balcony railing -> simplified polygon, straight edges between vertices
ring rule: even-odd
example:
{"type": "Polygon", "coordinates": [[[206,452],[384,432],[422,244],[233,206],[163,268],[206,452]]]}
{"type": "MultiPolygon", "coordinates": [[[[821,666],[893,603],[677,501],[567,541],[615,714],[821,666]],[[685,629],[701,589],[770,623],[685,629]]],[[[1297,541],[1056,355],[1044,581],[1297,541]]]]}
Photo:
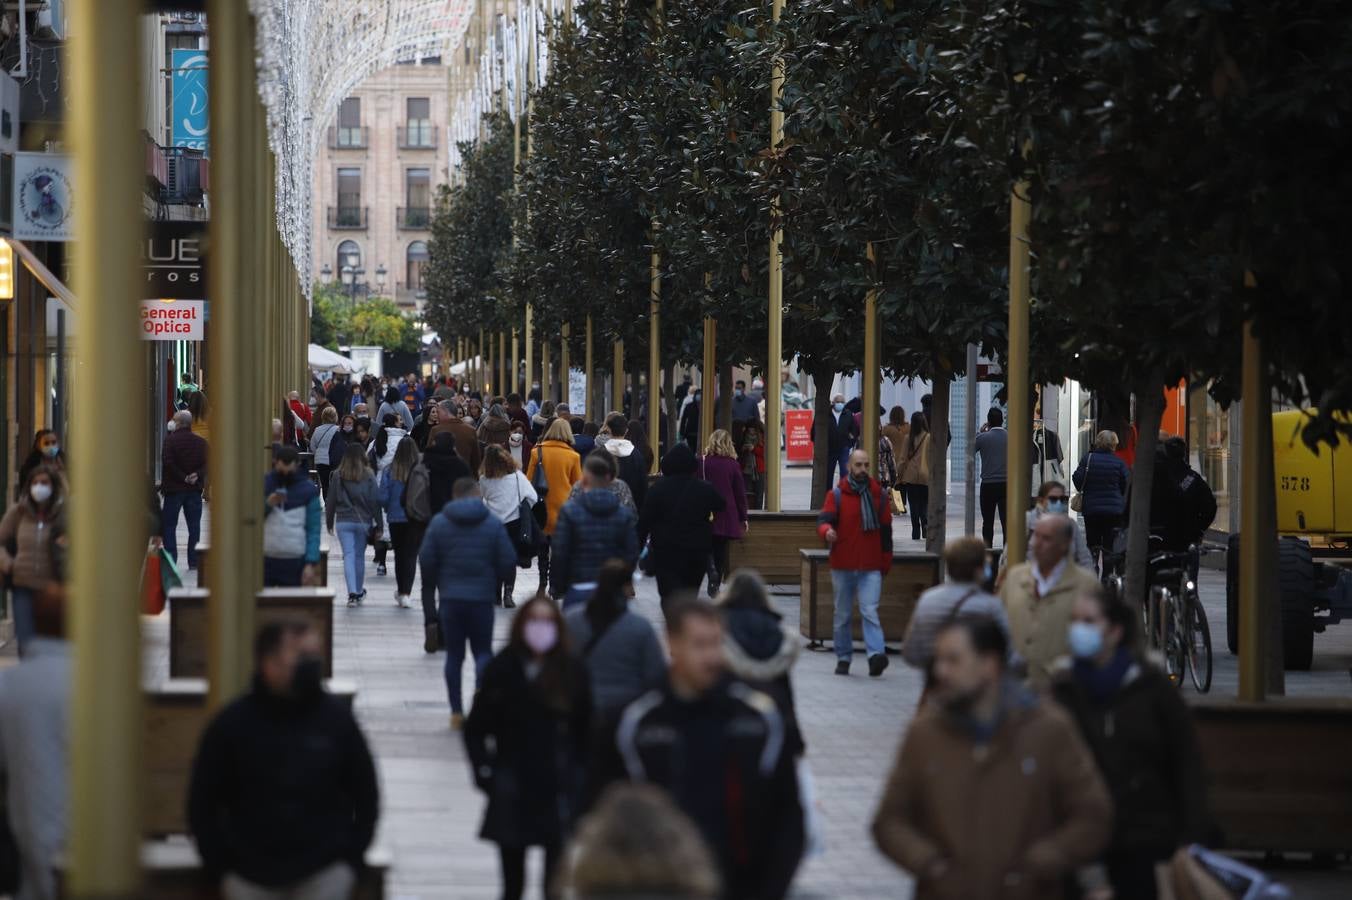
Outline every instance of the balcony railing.
{"type": "Polygon", "coordinates": [[[364,230],[368,228],[368,207],[346,206],[329,206],[328,211],[328,228],[335,230],[364,230]]]}
{"type": "Polygon", "coordinates": [[[431,214],[431,208],[425,207],[406,207],[397,208],[397,225],[399,229],[408,230],[430,230],[431,214]]]}
{"type": "Polygon", "coordinates": [[[162,147],[147,134],[143,132],[146,164],[147,187],[152,197],[162,204],[177,205],[202,205],[210,188],[210,162],[205,156],[203,151],[177,147],[162,147]]]}
{"type": "Polygon", "coordinates": [[[437,149],[437,130],[430,121],[411,121],[407,126],[402,126],[397,129],[400,149],[437,149]]]}
{"type": "Polygon", "coordinates": [[[347,127],[337,126],[329,128],[329,148],[334,149],[366,149],[369,145],[369,127],[347,127]]]}

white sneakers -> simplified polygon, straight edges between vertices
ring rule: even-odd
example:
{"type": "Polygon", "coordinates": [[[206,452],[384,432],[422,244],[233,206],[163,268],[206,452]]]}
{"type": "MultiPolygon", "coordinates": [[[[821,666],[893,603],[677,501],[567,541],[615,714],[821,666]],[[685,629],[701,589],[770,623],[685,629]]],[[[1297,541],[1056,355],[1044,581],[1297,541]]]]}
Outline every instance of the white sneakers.
{"type": "Polygon", "coordinates": [[[396,592],[395,597],[395,601],[398,607],[404,609],[410,608],[410,599],[409,595],[400,594],[396,592]]]}

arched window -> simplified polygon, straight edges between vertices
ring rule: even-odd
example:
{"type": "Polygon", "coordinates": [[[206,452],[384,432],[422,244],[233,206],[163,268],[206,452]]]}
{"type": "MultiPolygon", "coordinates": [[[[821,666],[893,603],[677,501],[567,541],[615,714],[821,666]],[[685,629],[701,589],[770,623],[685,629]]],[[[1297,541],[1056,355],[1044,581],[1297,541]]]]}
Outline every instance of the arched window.
{"type": "Polygon", "coordinates": [[[406,283],[408,289],[417,292],[424,290],[424,273],[429,257],[427,245],[424,241],[413,241],[407,248],[406,283]]]}
{"type": "Polygon", "coordinates": [[[340,277],[345,266],[351,266],[355,269],[362,266],[360,246],[353,240],[344,240],[338,245],[336,254],[337,262],[335,269],[335,274],[340,277]]]}

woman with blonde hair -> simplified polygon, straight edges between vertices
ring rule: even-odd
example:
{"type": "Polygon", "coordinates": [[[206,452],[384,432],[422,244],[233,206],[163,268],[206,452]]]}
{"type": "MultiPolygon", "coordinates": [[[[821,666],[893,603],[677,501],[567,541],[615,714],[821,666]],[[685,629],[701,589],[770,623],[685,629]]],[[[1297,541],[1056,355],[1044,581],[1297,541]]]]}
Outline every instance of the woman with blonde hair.
{"type": "Polygon", "coordinates": [[[1098,433],[1092,450],[1083,457],[1072,476],[1073,485],[1081,492],[1078,509],[1083,517],[1085,537],[1092,555],[1096,557],[1104,547],[1111,548],[1114,531],[1122,525],[1127,503],[1127,491],[1132,471],[1116,453],[1119,442],[1117,434],[1109,429],[1098,433]]]}
{"type": "Polygon", "coordinates": [[[549,541],[556,528],[559,512],[568,498],[573,485],[581,479],[581,461],[574,448],[572,429],[566,420],[556,418],[544,432],[540,441],[533,449],[529,459],[526,476],[533,486],[537,483],[537,472],[542,470],[547,486],[544,494],[545,518],[543,525],[546,543],[539,551],[539,594],[546,594],[549,581],[549,541]]]}
{"type": "Polygon", "coordinates": [[[708,568],[708,593],[711,598],[716,595],[721,584],[728,574],[730,541],[742,539],[748,528],[748,512],[745,482],[736,449],[728,431],[719,428],[710,434],[701,461],[701,477],[715,488],[724,501],[722,510],[715,513],[712,523],[713,548],[708,568]]]}
{"type": "MultiPolygon", "coordinates": [[[[514,536],[518,531],[522,501],[528,502],[533,508],[540,500],[531,483],[520,470],[510,451],[498,444],[490,444],[485,450],[482,472],[479,481],[483,501],[491,513],[501,521],[519,554],[523,548],[514,536]]],[[[510,577],[499,584],[498,601],[503,608],[514,608],[515,604],[512,596],[516,579],[515,567],[510,577]]],[[[524,555],[525,565],[529,567],[529,554],[524,555]]]]}

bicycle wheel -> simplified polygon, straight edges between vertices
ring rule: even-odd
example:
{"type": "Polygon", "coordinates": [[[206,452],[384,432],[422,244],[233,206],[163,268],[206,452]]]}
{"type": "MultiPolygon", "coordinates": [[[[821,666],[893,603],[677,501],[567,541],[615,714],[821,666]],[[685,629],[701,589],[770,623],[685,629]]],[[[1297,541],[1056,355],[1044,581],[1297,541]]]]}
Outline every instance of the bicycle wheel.
{"type": "Polygon", "coordinates": [[[1186,654],[1181,638],[1175,596],[1171,589],[1160,585],[1151,589],[1149,631],[1152,645],[1163,655],[1165,672],[1170,682],[1177,687],[1181,684],[1186,664],[1186,654]]]}
{"type": "Polygon", "coordinates": [[[1188,664],[1193,684],[1199,693],[1208,693],[1212,680],[1213,668],[1211,638],[1207,617],[1199,597],[1191,591],[1186,597],[1187,607],[1184,614],[1185,627],[1187,638],[1186,645],[1188,657],[1188,664]]]}

